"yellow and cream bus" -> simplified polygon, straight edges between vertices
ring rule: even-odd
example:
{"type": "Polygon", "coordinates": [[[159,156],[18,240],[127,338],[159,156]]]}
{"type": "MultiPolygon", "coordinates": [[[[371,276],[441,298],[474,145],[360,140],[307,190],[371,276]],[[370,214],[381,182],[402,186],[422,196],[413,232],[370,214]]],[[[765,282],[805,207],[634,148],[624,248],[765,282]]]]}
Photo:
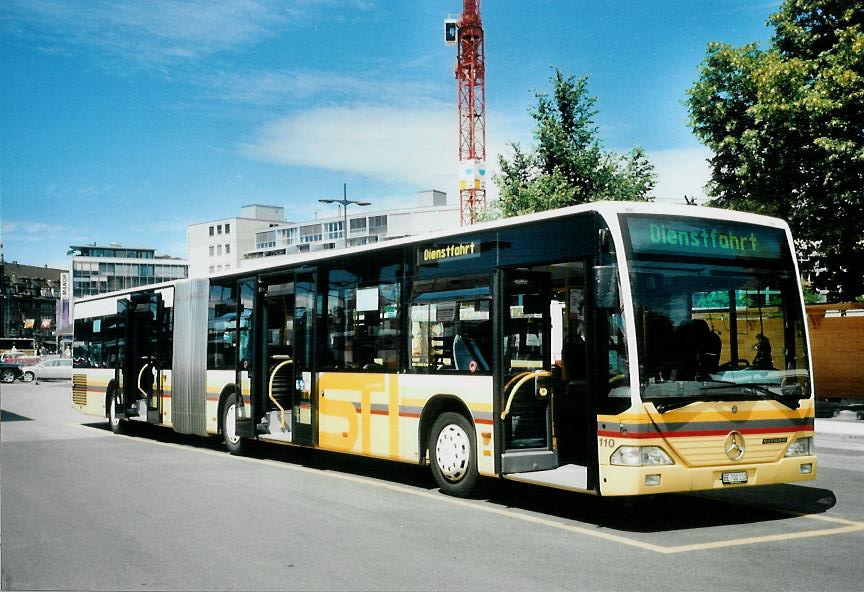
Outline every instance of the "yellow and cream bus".
{"type": "Polygon", "coordinates": [[[599,495],[628,495],[742,487],[815,479],[814,408],[805,316],[790,231],[782,220],[715,209],[627,203],[597,203],[465,227],[449,232],[356,247],[260,259],[229,273],[159,284],[76,301],[72,405],[85,413],[108,418],[112,430],[120,432],[135,422],[158,424],[186,434],[221,435],[229,452],[241,454],[251,439],[428,465],[443,492],[467,496],[481,474],[599,495]]]}

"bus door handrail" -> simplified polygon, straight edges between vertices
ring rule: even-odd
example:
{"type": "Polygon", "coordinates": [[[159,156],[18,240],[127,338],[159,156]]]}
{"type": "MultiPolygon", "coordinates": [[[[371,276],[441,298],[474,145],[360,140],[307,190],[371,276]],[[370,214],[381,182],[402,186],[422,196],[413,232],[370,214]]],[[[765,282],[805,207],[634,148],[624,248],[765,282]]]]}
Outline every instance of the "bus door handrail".
{"type": "Polygon", "coordinates": [[[282,432],[286,431],[285,410],[273,395],[273,382],[278,371],[284,366],[293,363],[293,357],[286,355],[274,355],[270,356],[275,360],[283,360],[278,364],[277,364],[271,373],[268,386],[268,397],[278,408],[280,412],[280,421],[282,432]]]}
{"type": "Polygon", "coordinates": [[[533,370],[518,374],[509,380],[504,387],[503,392],[506,393],[509,386],[515,382],[516,382],[511,391],[506,403],[505,408],[500,415],[501,420],[505,420],[510,411],[510,408],[516,393],[524,383],[532,379],[551,376],[551,372],[546,370],[533,370]]]}
{"type": "Polygon", "coordinates": [[[137,382],[137,387],[139,391],[145,399],[149,397],[145,390],[141,386],[141,379],[143,375],[145,369],[151,366],[151,362],[147,356],[142,358],[148,361],[144,364],[139,372],[137,382]]]}

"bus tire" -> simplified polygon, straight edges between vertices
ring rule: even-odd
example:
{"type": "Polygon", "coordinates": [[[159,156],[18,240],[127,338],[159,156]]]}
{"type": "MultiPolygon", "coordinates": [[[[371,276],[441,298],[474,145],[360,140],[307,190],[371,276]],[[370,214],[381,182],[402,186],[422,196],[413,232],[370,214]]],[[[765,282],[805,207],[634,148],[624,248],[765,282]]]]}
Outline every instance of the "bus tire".
{"type": "Polygon", "coordinates": [[[235,409],[237,402],[237,393],[231,393],[227,397],[223,406],[222,429],[223,441],[230,455],[240,455],[245,453],[248,445],[247,441],[236,434],[235,409]]]}
{"type": "Polygon", "coordinates": [[[478,477],[476,454],[476,432],[471,422],[462,415],[454,412],[445,412],[437,417],[430,432],[429,446],[431,470],[440,490],[444,493],[458,497],[469,497],[474,490],[478,477]]]}
{"type": "Polygon", "coordinates": [[[111,392],[106,403],[107,403],[107,415],[112,433],[120,435],[127,434],[129,430],[127,421],[117,417],[117,406],[118,392],[111,392]]]}

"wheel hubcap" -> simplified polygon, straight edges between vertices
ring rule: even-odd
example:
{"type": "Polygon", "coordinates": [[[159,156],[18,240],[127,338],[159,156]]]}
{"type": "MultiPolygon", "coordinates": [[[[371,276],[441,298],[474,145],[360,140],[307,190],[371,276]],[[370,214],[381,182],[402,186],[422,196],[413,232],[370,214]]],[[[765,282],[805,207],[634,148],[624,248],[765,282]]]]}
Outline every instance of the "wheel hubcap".
{"type": "Polygon", "coordinates": [[[436,442],[436,458],[438,466],[443,476],[450,481],[458,481],[467,473],[470,456],[471,444],[467,434],[459,425],[449,424],[440,432],[436,442]]]}
{"type": "Polygon", "coordinates": [[[115,426],[119,425],[119,419],[116,414],[116,398],[112,397],[109,409],[109,416],[111,424],[115,426]]]}
{"type": "Polygon", "coordinates": [[[236,434],[235,405],[233,404],[227,408],[225,416],[224,427],[225,436],[232,444],[236,444],[239,440],[239,438],[236,434]]]}

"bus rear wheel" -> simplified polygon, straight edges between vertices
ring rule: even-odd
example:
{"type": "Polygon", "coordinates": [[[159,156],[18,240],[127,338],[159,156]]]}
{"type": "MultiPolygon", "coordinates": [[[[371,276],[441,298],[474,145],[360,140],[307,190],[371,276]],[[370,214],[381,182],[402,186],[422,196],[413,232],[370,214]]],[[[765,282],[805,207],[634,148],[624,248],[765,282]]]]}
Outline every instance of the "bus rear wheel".
{"type": "Polygon", "coordinates": [[[233,455],[240,455],[245,453],[248,445],[247,441],[238,435],[236,429],[236,409],[238,400],[236,393],[231,393],[226,399],[223,407],[222,428],[223,441],[229,453],[233,455]]]}
{"type": "Polygon", "coordinates": [[[118,395],[115,391],[109,396],[108,405],[108,415],[109,425],[113,433],[122,435],[128,433],[128,426],[127,421],[118,417],[117,413],[118,395]]]}
{"type": "Polygon", "coordinates": [[[458,413],[446,412],[439,415],[432,427],[430,434],[429,447],[432,473],[441,491],[450,495],[461,497],[469,497],[476,486],[478,476],[476,454],[476,437],[474,428],[470,421],[458,413]]]}

